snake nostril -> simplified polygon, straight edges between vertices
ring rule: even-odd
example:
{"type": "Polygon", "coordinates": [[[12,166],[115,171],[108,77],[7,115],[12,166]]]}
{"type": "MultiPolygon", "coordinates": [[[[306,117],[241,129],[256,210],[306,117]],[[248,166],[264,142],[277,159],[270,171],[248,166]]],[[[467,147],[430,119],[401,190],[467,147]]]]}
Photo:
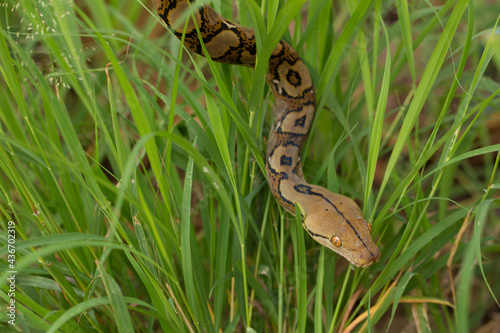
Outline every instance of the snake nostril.
{"type": "Polygon", "coordinates": [[[372,257],[372,262],[378,262],[380,258],[380,256],[381,254],[379,249],[377,248],[375,248],[375,250],[372,254],[371,250],[370,253],[372,257]]]}

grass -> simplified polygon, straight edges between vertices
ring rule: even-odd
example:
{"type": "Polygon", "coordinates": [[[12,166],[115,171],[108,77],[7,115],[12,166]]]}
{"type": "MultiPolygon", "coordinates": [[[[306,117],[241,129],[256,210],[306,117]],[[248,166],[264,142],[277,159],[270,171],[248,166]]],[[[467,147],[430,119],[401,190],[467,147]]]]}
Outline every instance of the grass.
{"type": "MultiPolygon", "coordinates": [[[[234,332],[303,332],[372,331],[467,332],[493,327],[498,322],[500,287],[498,283],[500,248],[499,188],[500,138],[500,42],[498,25],[500,6],[487,1],[354,1],[298,0],[261,2],[239,1],[235,21],[256,28],[259,58],[255,69],[217,64],[183,50],[175,37],[160,25],[149,1],[86,0],[72,1],[6,0],[0,6],[0,244],[1,330],[40,332],[234,332]],[[303,231],[300,221],[280,208],[267,187],[264,168],[264,150],[273,115],[273,98],[265,84],[266,60],[280,37],[292,43],[310,68],[318,95],[318,111],[305,148],[304,171],[307,179],[353,198],[361,204],[382,252],[381,261],[365,269],[352,269],[345,260],[319,246],[303,231]],[[7,306],[14,298],[15,320],[7,306]]],[[[232,1],[213,4],[218,11],[232,19],[232,1]]]]}

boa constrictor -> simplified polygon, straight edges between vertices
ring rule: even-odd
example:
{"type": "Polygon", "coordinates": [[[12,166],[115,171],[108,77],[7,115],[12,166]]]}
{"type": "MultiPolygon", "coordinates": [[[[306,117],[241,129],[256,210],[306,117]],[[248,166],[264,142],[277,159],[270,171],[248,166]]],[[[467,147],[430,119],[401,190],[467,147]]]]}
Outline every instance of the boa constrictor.
{"type": "MultiPolygon", "coordinates": [[[[302,208],[303,226],[316,241],[343,256],[355,266],[365,267],[379,260],[380,252],[370,235],[371,227],[364,219],[360,209],[352,199],[333,193],[320,186],[309,184],[304,180],[301,162],[301,149],[313,121],[316,99],[312,81],[309,71],[295,50],[284,41],[280,41],[270,57],[268,73],[266,79],[273,92],[275,100],[275,116],[274,125],[268,139],[266,159],[267,180],[274,196],[286,210],[294,213],[296,201],[302,208]]],[[[204,54],[200,41],[200,37],[211,59],[222,63],[254,66],[256,58],[256,44],[254,30],[228,21],[209,6],[205,5],[196,9],[189,20],[185,33],[185,45],[200,55],[204,54]],[[197,34],[198,26],[201,36],[197,34]]],[[[183,34],[184,22],[177,22],[192,3],[187,0],[153,0],[159,16],[180,40],[183,34]]]]}

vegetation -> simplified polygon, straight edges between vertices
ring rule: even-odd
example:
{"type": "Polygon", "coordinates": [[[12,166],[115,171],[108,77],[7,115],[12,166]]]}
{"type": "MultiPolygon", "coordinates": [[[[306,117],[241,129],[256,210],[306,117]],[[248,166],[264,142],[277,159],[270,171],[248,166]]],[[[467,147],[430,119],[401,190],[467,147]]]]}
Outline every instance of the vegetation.
{"type": "Polygon", "coordinates": [[[161,25],[150,1],[130,0],[4,0],[0,5],[0,281],[1,331],[60,332],[234,332],[306,332],[371,331],[466,332],[498,326],[500,289],[499,242],[500,59],[499,4],[485,0],[412,1],[329,1],[324,0],[250,1],[224,1],[212,4],[226,17],[257,29],[259,60],[255,69],[217,64],[184,50],[176,38],[161,25]],[[281,209],[267,187],[264,168],[265,147],[273,116],[273,97],[265,83],[266,55],[280,37],[290,42],[304,58],[315,81],[319,107],[304,153],[305,178],[359,201],[383,255],[379,262],[365,269],[353,269],[343,259],[315,243],[301,228],[301,222],[281,209]]]}

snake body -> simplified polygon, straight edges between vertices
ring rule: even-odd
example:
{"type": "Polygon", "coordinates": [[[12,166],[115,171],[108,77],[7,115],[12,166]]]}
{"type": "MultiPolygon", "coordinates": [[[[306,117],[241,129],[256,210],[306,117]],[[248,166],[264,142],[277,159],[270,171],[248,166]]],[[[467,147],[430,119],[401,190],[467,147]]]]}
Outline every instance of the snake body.
{"type": "MultiPolygon", "coordinates": [[[[360,209],[354,201],[344,196],[331,192],[320,186],[309,184],[304,179],[301,161],[301,150],[314,118],[316,99],[312,80],[308,69],[295,50],[284,41],[280,41],[271,55],[266,80],[272,90],[275,100],[275,120],[268,139],[266,158],[267,179],[272,193],[280,204],[291,213],[295,213],[295,203],[298,202],[302,208],[303,227],[316,241],[341,255],[354,265],[360,267],[365,267],[379,260],[380,252],[370,235],[371,227],[365,220],[360,209]]],[[[222,63],[254,66],[257,52],[254,30],[228,21],[209,6],[205,5],[195,9],[185,29],[185,45],[194,52],[204,56],[201,39],[211,59],[222,63]],[[201,35],[198,37],[197,26],[201,35]]],[[[193,3],[186,0],[153,0],[159,16],[180,40],[183,34],[185,22],[179,22],[183,14],[193,3]]]]}

